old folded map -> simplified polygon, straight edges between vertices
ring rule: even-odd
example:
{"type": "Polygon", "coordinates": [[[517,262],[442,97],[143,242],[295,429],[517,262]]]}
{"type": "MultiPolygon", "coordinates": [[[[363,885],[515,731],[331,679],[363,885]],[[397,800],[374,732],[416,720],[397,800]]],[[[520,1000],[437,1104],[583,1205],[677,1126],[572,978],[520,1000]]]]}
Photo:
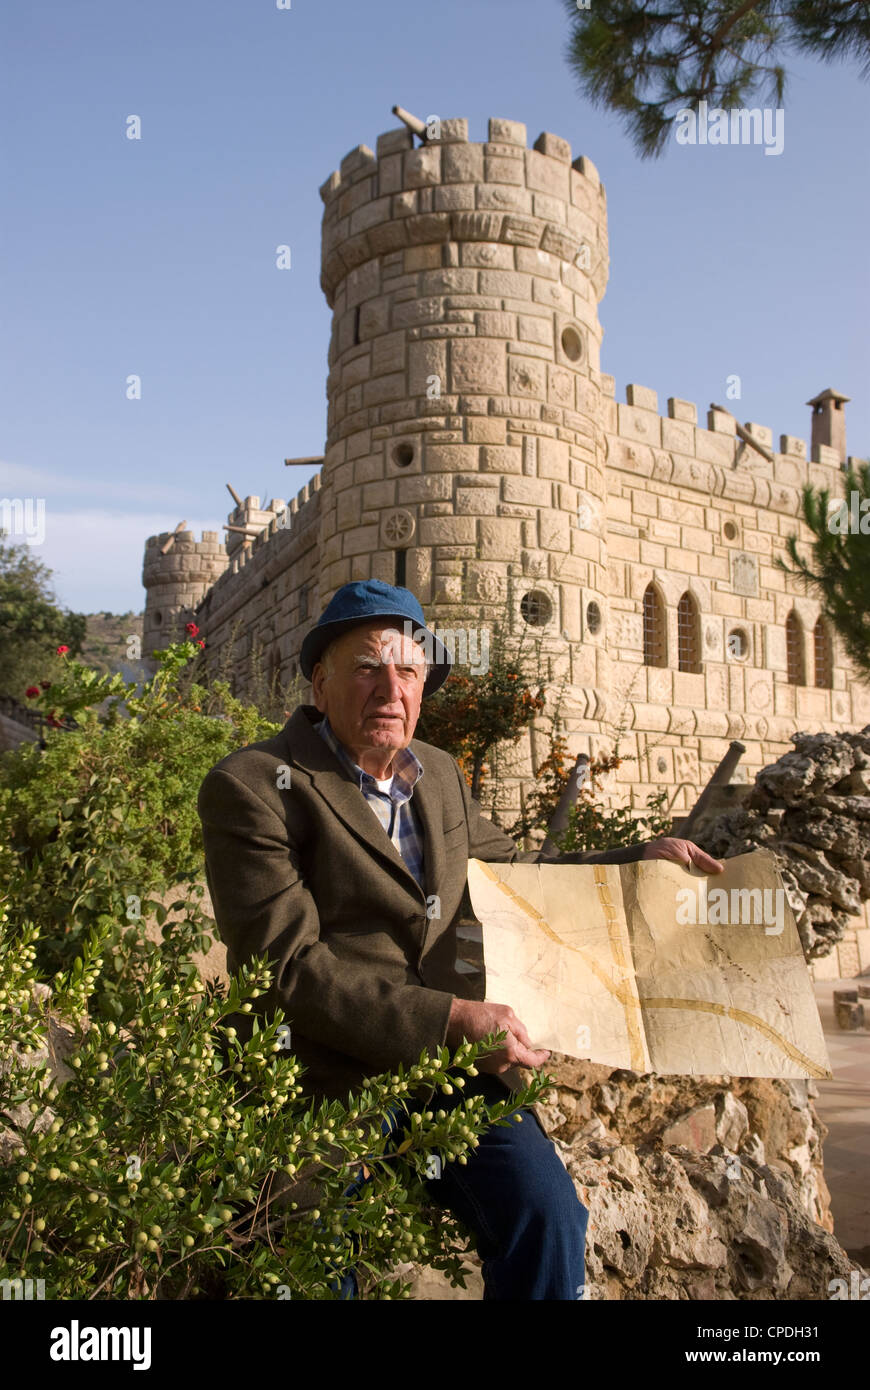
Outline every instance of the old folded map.
{"type": "Polygon", "coordinates": [[[668,861],[654,860],[621,865],[493,864],[470,860],[468,878],[475,915],[482,922],[487,1001],[510,1004],[529,1031],[535,1046],[643,1073],[829,1078],[831,1071],[810,976],[774,856],[766,850],[727,859],[723,874],[703,876],[668,861]]]}

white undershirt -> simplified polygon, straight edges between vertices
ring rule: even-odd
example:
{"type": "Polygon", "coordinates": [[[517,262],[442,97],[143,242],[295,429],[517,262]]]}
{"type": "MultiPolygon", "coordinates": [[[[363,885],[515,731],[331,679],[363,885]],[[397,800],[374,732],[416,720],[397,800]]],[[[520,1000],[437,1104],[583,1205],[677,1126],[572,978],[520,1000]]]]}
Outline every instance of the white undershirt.
{"type": "Polygon", "coordinates": [[[374,779],[377,787],[380,792],[390,793],[393,782],[393,776],[391,775],[388,779],[382,780],[374,779]]]}

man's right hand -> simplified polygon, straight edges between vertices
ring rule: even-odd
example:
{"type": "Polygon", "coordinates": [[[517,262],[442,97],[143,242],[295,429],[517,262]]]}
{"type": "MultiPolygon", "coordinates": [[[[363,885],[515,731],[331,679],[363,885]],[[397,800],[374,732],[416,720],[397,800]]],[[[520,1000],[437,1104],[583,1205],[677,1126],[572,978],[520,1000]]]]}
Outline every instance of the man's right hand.
{"type": "Polygon", "coordinates": [[[479,1071],[501,1074],[516,1065],[533,1068],[540,1067],[550,1056],[549,1050],[533,1050],[527,1029],[510,1006],[454,998],[451,1009],[445,1041],[447,1046],[455,1050],[465,1038],[470,1042],[476,1042],[489,1034],[507,1030],[508,1036],[500,1048],[477,1059],[476,1065],[479,1071]]]}

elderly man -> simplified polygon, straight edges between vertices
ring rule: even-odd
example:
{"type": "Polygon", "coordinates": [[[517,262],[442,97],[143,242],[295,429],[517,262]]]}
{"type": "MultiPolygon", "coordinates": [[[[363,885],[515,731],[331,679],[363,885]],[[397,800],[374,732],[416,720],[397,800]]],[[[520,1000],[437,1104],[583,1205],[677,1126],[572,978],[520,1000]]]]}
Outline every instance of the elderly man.
{"type": "MultiPolygon", "coordinates": [[[[495,1102],[523,1085],[515,1067],[541,1067],[547,1060],[509,1004],[470,999],[469,978],[456,971],[456,926],[463,914],[468,858],[504,863],[537,861],[483,815],[452,756],[413,737],[423,699],[440,687],[449,674],[450,656],[426,624],[421,606],[409,591],[375,580],[344,585],[301,645],[301,671],[311,681],[314,704],[299,707],[276,737],[226,756],[207,776],[199,794],[210,892],[231,973],[256,954],[267,954],[275,966],[274,983],[262,1002],[263,1014],[282,1009],[292,1028],[292,1051],[306,1069],[304,1083],[314,1098],[342,1098],[371,1075],[416,1063],[421,1053],[506,1030],[505,1043],[478,1062],[479,1077],[469,1078],[462,1095],[480,1092],[495,1102]]],[[[583,1283],[587,1211],[533,1111],[525,1111],[526,1123],[490,1128],[463,1167],[452,1163],[426,1185],[436,1203],[449,1207],[476,1235],[487,1299],[575,1299],[583,1283]]],[[[563,863],[624,862],[663,857],[715,873],[723,867],[690,842],[668,838],[613,851],[560,856],[563,863]]],[[[438,1098],[444,1109],[463,1096],[438,1098]]]]}

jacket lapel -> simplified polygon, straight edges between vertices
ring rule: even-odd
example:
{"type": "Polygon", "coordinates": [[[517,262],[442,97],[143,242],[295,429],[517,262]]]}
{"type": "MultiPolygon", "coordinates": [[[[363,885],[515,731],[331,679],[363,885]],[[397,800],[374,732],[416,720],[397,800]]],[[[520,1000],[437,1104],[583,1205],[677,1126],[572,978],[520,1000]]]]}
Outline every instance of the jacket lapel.
{"type": "Polygon", "coordinates": [[[442,803],[441,790],[431,769],[427,771],[425,764],[425,756],[419,746],[413,750],[424,768],[424,774],[420,777],[413,794],[412,803],[419,816],[424,836],[424,873],[427,896],[438,893],[445,869],[445,856],[442,817],[442,803]]]}

